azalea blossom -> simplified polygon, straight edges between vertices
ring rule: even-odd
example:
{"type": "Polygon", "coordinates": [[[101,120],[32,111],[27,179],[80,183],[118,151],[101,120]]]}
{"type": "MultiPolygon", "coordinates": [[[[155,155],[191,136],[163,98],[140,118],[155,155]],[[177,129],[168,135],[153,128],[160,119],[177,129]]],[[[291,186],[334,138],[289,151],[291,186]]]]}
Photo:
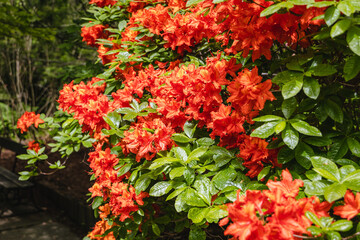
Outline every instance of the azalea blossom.
{"type": "Polygon", "coordinates": [[[18,119],[17,124],[17,129],[18,127],[21,131],[21,133],[23,133],[27,131],[30,126],[34,124],[35,128],[37,128],[39,124],[44,123],[44,122],[45,121],[40,118],[40,114],[36,114],[33,112],[27,112],[27,111],[18,119]]]}

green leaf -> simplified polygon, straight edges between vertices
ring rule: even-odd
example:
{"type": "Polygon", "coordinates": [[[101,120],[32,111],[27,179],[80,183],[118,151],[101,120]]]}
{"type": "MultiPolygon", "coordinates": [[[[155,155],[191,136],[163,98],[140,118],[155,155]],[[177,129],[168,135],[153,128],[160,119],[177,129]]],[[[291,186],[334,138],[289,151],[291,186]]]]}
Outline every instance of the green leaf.
{"type": "Polygon", "coordinates": [[[303,141],[311,145],[319,147],[329,146],[332,142],[331,139],[330,139],[326,137],[307,137],[309,138],[304,138],[303,141]]]}
{"type": "Polygon", "coordinates": [[[168,196],[166,199],[166,201],[170,200],[175,197],[182,193],[187,187],[182,187],[178,189],[177,189],[174,191],[169,195],[168,196]]]}
{"type": "Polygon", "coordinates": [[[184,125],[184,127],[183,128],[185,133],[187,137],[192,138],[194,135],[196,128],[197,125],[193,123],[191,123],[187,121],[184,125]]]}
{"type": "Polygon", "coordinates": [[[208,205],[201,199],[196,191],[192,188],[187,188],[185,191],[185,197],[184,199],[186,204],[190,206],[200,207],[204,207],[208,205]]]}
{"type": "Polygon", "coordinates": [[[357,170],[349,174],[344,178],[342,182],[346,187],[351,189],[352,190],[356,191],[360,191],[360,170],[357,170]]]}
{"type": "Polygon", "coordinates": [[[336,183],[333,184],[325,188],[324,195],[325,199],[329,202],[332,202],[340,199],[345,195],[347,188],[344,184],[336,183]]]}
{"type": "Polygon", "coordinates": [[[194,169],[192,169],[188,167],[186,169],[185,167],[184,173],[184,177],[186,181],[189,186],[191,185],[195,178],[195,173],[194,169]]]}
{"type": "Polygon", "coordinates": [[[192,223],[200,223],[206,216],[209,211],[209,208],[191,208],[188,213],[188,218],[194,222],[192,223]]]}
{"type": "Polygon", "coordinates": [[[172,135],[171,139],[172,139],[176,142],[183,143],[187,143],[191,141],[192,140],[183,134],[176,133],[172,135]]]}
{"type": "Polygon", "coordinates": [[[285,129],[282,133],[282,138],[285,144],[291,149],[295,149],[299,141],[299,136],[298,132],[293,129],[290,125],[287,125],[285,129]]]}
{"type": "Polygon", "coordinates": [[[84,147],[88,148],[92,147],[92,141],[83,141],[82,143],[84,147]]]}
{"type": "Polygon", "coordinates": [[[298,104],[296,98],[294,97],[287,99],[282,102],[282,111],[286,119],[289,119],[296,109],[298,104]]]}
{"type": "Polygon", "coordinates": [[[294,151],[286,146],[285,146],[280,149],[277,157],[280,164],[284,164],[290,161],[295,157],[294,152],[294,151]]]}
{"type": "Polygon", "coordinates": [[[281,91],[284,99],[288,99],[298,94],[302,88],[303,84],[303,80],[302,77],[300,81],[300,79],[295,79],[288,82],[283,86],[281,91]]]}
{"type": "Polygon", "coordinates": [[[132,165],[130,164],[126,164],[122,166],[121,167],[118,171],[117,174],[117,176],[121,176],[127,173],[131,169],[132,165]]]}
{"type": "Polygon", "coordinates": [[[313,74],[311,75],[323,77],[324,76],[329,76],[336,73],[337,71],[335,67],[329,64],[319,64],[315,66],[310,68],[310,72],[313,74]]]}
{"type": "Polygon", "coordinates": [[[210,191],[211,183],[209,179],[205,177],[201,178],[203,179],[199,179],[194,182],[194,186],[197,191],[198,194],[203,201],[209,205],[211,204],[211,195],[210,191]]]}
{"type": "Polygon", "coordinates": [[[320,8],[325,7],[327,7],[335,4],[335,2],[333,1],[320,1],[322,2],[317,2],[310,4],[308,4],[307,8],[314,7],[320,8]]]}
{"type": "Polygon", "coordinates": [[[212,182],[214,183],[215,187],[219,189],[219,190],[223,190],[226,186],[230,186],[232,182],[235,178],[237,175],[236,171],[232,168],[227,168],[219,172],[213,177],[212,182]]]}
{"type": "Polygon", "coordinates": [[[331,240],[340,240],[342,239],[341,235],[337,232],[331,231],[327,232],[326,233],[326,239],[331,240]]]}
{"type": "Polygon", "coordinates": [[[210,223],[216,223],[221,219],[227,216],[228,216],[228,212],[220,207],[219,206],[215,206],[213,205],[206,216],[206,220],[210,223]]]}
{"type": "Polygon", "coordinates": [[[356,171],[356,168],[352,165],[344,165],[346,166],[342,166],[339,170],[340,170],[340,173],[341,179],[345,179],[347,175],[349,175],[351,173],[356,171]]]}
{"type": "Polygon", "coordinates": [[[160,236],[161,235],[161,231],[159,227],[156,223],[152,223],[152,231],[156,234],[154,235],[160,236]]]}
{"type": "Polygon", "coordinates": [[[205,0],[188,0],[186,4],[186,7],[189,7],[197,4],[204,1],[205,0]]]}
{"type": "Polygon", "coordinates": [[[297,146],[295,150],[295,157],[297,162],[302,166],[307,169],[310,169],[311,165],[312,165],[311,162],[310,158],[314,155],[314,153],[313,149],[309,146],[302,142],[300,142],[297,146]]]}
{"type": "Polygon", "coordinates": [[[207,152],[208,148],[209,147],[199,147],[195,149],[189,154],[187,162],[192,161],[190,160],[196,159],[202,156],[207,152]]]}
{"type": "Polygon", "coordinates": [[[311,126],[306,122],[301,120],[296,120],[294,119],[290,121],[290,122],[292,126],[293,127],[299,132],[305,135],[311,136],[315,136],[320,137],[322,136],[321,132],[315,127],[311,126]]]}
{"type": "Polygon", "coordinates": [[[152,196],[157,197],[161,196],[165,194],[171,190],[171,183],[170,183],[167,181],[163,181],[155,184],[150,190],[149,195],[152,196]]]}
{"type": "Polygon", "coordinates": [[[280,10],[282,8],[290,8],[294,6],[295,5],[289,2],[282,2],[280,3],[274,4],[267,8],[261,12],[260,17],[265,17],[273,14],[280,10]]]}
{"type": "Polygon", "coordinates": [[[275,133],[278,134],[284,130],[287,124],[286,125],[286,121],[282,121],[276,125],[275,128],[275,133]]]}
{"type": "Polygon", "coordinates": [[[174,162],[180,162],[180,159],[169,157],[163,157],[165,158],[161,158],[155,159],[149,167],[150,170],[152,170],[160,167],[166,164],[170,164],[174,162]]]}
{"type": "Polygon", "coordinates": [[[187,153],[183,148],[179,147],[176,147],[171,150],[174,152],[174,153],[177,159],[179,159],[183,162],[185,163],[186,162],[188,157],[187,153]]]}
{"type": "Polygon", "coordinates": [[[337,231],[341,231],[343,232],[348,231],[352,229],[353,225],[352,221],[350,221],[342,219],[343,220],[339,220],[331,224],[330,228],[333,230],[337,231]]]}
{"type": "Polygon", "coordinates": [[[215,141],[213,139],[207,137],[201,138],[195,141],[199,144],[197,145],[204,146],[210,146],[215,144],[215,141]]]}
{"type": "Polygon", "coordinates": [[[346,81],[348,81],[354,78],[359,74],[360,70],[360,57],[356,55],[352,56],[346,60],[343,71],[344,73],[344,77],[346,81]]]}
{"type": "Polygon", "coordinates": [[[324,189],[330,184],[324,183],[326,182],[319,180],[317,180],[312,182],[310,181],[304,181],[305,191],[304,189],[305,194],[306,194],[309,196],[319,195],[323,195],[324,193],[324,189]]]}
{"type": "MultiPolygon", "coordinates": [[[[185,210],[187,206],[186,205],[186,192],[185,191],[181,192],[181,193],[177,195],[174,206],[175,206],[175,210],[178,212],[184,211],[185,210]]],[[[167,199],[168,200],[170,199],[168,199],[171,195],[171,193],[167,199]]]]}
{"type": "Polygon", "coordinates": [[[21,160],[27,160],[33,158],[34,156],[26,154],[20,154],[22,155],[17,155],[16,157],[21,160]]]}
{"type": "Polygon", "coordinates": [[[318,98],[320,91],[320,85],[316,79],[312,78],[306,78],[304,79],[303,90],[304,92],[309,98],[316,99],[318,98]]]}
{"type": "Polygon", "coordinates": [[[347,33],[346,40],[349,45],[349,47],[353,52],[359,56],[360,56],[360,30],[358,27],[352,26],[348,31],[347,33]]]}
{"type": "Polygon", "coordinates": [[[313,213],[309,211],[308,210],[305,214],[305,215],[310,221],[316,225],[320,226],[321,228],[322,226],[322,224],[317,216],[313,213]]]}
{"type": "Polygon", "coordinates": [[[301,81],[303,78],[304,74],[300,72],[290,71],[286,70],[279,73],[272,79],[272,82],[277,85],[284,84],[292,80],[296,80],[301,81]]]}
{"type": "Polygon", "coordinates": [[[353,13],[355,12],[355,8],[354,7],[350,2],[346,1],[340,1],[338,5],[337,4],[337,9],[338,9],[347,16],[349,16],[353,13]]]}
{"type": "Polygon", "coordinates": [[[335,163],[328,159],[323,157],[317,156],[313,156],[315,157],[311,157],[311,161],[314,168],[313,170],[319,173],[323,177],[333,181],[338,182],[340,181],[340,173],[338,168],[335,163]]]}
{"type": "Polygon", "coordinates": [[[341,35],[347,31],[350,27],[352,22],[350,19],[343,19],[334,24],[334,26],[332,26],[330,33],[331,38],[334,38],[341,35]]]}
{"type": "Polygon", "coordinates": [[[149,185],[150,185],[151,181],[150,177],[146,175],[142,175],[136,182],[134,186],[136,190],[136,194],[142,193],[141,192],[146,190],[149,185]]]}
{"type": "Polygon", "coordinates": [[[264,116],[258,117],[253,119],[253,121],[260,122],[269,122],[273,121],[284,120],[284,118],[278,116],[272,115],[266,115],[264,116]]]}
{"type": "Polygon", "coordinates": [[[178,167],[173,169],[172,169],[169,174],[170,178],[170,179],[174,179],[174,178],[183,176],[184,170],[185,172],[185,167],[178,167]]]}
{"type": "Polygon", "coordinates": [[[92,203],[92,209],[97,209],[103,202],[103,197],[95,197],[95,198],[92,203]]]}
{"type": "MultiPolygon", "coordinates": [[[[319,227],[311,226],[307,228],[307,231],[310,231],[313,236],[319,235],[323,232],[322,231],[319,227]]],[[[319,1],[318,3],[320,3],[319,1]]]]}
{"type": "Polygon", "coordinates": [[[206,234],[204,230],[200,228],[191,228],[190,231],[189,236],[189,240],[206,240],[206,234]]]}
{"type": "Polygon", "coordinates": [[[330,147],[330,148],[327,154],[327,157],[331,158],[336,160],[342,158],[348,151],[348,147],[346,139],[345,138],[343,139],[333,143],[330,147]]]}
{"type": "Polygon", "coordinates": [[[315,0],[290,0],[289,2],[293,3],[295,5],[306,5],[311,4],[315,2],[315,0]]]}
{"type": "Polygon", "coordinates": [[[126,20],[121,20],[123,21],[120,21],[118,25],[118,29],[119,31],[123,31],[127,24],[126,20]]]}
{"type": "Polygon", "coordinates": [[[275,127],[279,122],[277,121],[273,121],[275,122],[270,122],[266,123],[254,130],[251,134],[252,137],[266,138],[273,134],[275,131],[275,127]]]}
{"type": "Polygon", "coordinates": [[[331,118],[335,121],[341,123],[343,122],[343,113],[341,108],[338,104],[333,101],[329,99],[326,99],[325,104],[325,108],[326,112],[330,118],[331,118]]]}
{"type": "Polygon", "coordinates": [[[351,160],[347,159],[339,159],[335,161],[338,165],[344,166],[346,165],[350,165],[355,167],[355,169],[360,169],[360,166],[358,164],[351,160]]]}
{"type": "Polygon", "coordinates": [[[335,23],[340,16],[340,9],[339,11],[336,7],[332,6],[333,7],[328,8],[325,13],[324,19],[327,25],[330,26],[335,23]]]}
{"type": "Polygon", "coordinates": [[[271,166],[266,166],[268,167],[263,168],[260,173],[259,173],[257,177],[258,181],[259,181],[268,175],[269,171],[270,173],[271,166]]]}
{"type": "Polygon", "coordinates": [[[360,157],[360,144],[356,139],[349,137],[347,139],[347,143],[350,150],[355,156],[360,157]]]}

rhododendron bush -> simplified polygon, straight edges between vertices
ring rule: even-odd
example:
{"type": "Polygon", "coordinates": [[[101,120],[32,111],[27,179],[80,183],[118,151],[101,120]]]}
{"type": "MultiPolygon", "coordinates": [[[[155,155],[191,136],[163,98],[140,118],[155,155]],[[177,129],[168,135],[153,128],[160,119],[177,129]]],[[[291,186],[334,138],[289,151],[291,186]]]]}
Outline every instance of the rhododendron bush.
{"type": "MultiPolygon", "coordinates": [[[[83,42],[97,49],[99,61],[104,65],[104,72],[86,82],[65,84],[57,101],[59,110],[55,118],[26,113],[19,121],[18,126],[23,133],[32,125],[50,130],[55,142],[49,144],[53,151],[60,151],[65,157],[84,146],[90,149],[88,161],[92,170],[91,202],[96,216],[100,219],[86,239],[172,239],[180,238],[199,239],[349,239],[359,236],[360,190],[359,90],[360,54],[359,1],[351,0],[332,1],[294,0],[276,2],[261,0],[246,1],[234,0],[147,0],[143,1],[111,0],[91,0],[89,10],[93,15],[82,28],[83,42]]],[[[38,163],[45,159],[44,149],[32,142],[27,154],[17,156],[27,161],[31,170],[20,173],[23,180],[42,172],[38,163]]],[[[65,168],[65,162],[50,163],[50,169],[65,168]]]]}

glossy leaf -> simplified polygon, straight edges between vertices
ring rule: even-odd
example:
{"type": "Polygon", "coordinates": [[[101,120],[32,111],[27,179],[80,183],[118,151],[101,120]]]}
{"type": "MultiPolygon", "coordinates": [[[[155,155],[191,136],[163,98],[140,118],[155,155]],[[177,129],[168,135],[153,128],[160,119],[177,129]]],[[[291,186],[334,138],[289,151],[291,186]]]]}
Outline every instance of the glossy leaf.
{"type": "Polygon", "coordinates": [[[259,127],[254,130],[251,134],[252,137],[266,138],[272,135],[275,131],[275,126],[280,122],[276,121],[273,121],[275,122],[270,122],[266,123],[259,127]]]}
{"type": "Polygon", "coordinates": [[[350,28],[347,33],[346,40],[349,45],[349,47],[353,52],[359,56],[360,56],[360,29],[357,27],[354,26],[350,28]]]}
{"type": "Polygon", "coordinates": [[[360,143],[355,139],[351,137],[348,137],[347,139],[347,143],[350,150],[355,156],[360,157],[360,143]]]}
{"type": "Polygon", "coordinates": [[[306,122],[301,120],[294,120],[290,121],[291,125],[299,132],[305,135],[311,136],[315,136],[320,137],[322,136],[321,132],[315,127],[311,126],[306,122]]]}
{"type": "Polygon", "coordinates": [[[167,181],[161,181],[163,182],[158,182],[150,189],[149,194],[151,196],[158,197],[163,195],[167,193],[171,188],[171,183],[167,181]]]}
{"type": "Polygon", "coordinates": [[[318,98],[320,91],[320,85],[316,79],[312,78],[306,78],[304,79],[303,90],[304,92],[309,98],[316,99],[318,98]]]}
{"type": "Polygon", "coordinates": [[[352,23],[350,19],[345,19],[340,21],[339,21],[332,26],[330,33],[331,38],[334,38],[338,36],[343,34],[344,33],[350,28],[351,24],[352,23]]]}
{"type": "Polygon", "coordinates": [[[288,99],[298,94],[302,88],[303,84],[303,79],[299,80],[297,78],[286,83],[282,88],[281,92],[284,99],[288,99]]]}
{"type": "Polygon", "coordinates": [[[325,188],[324,195],[325,199],[329,202],[332,202],[342,198],[345,195],[347,188],[345,185],[339,183],[335,183],[325,188]]]}
{"type": "Polygon", "coordinates": [[[330,26],[335,23],[340,16],[340,10],[333,6],[329,8],[328,8],[325,13],[324,19],[327,25],[330,26]]]}
{"type": "Polygon", "coordinates": [[[289,124],[282,133],[282,138],[285,144],[291,149],[295,149],[299,141],[299,136],[298,132],[293,129],[289,124]]]}
{"type": "Polygon", "coordinates": [[[340,173],[338,168],[335,163],[328,159],[323,157],[315,156],[313,157],[311,157],[311,161],[313,166],[314,166],[314,171],[318,172],[319,174],[325,178],[333,181],[338,182],[340,181],[340,173]]]}
{"type": "Polygon", "coordinates": [[[297,107],[297,101],[295,97],[293,97],[288,99],[287,99],[282,102],[282,106],[281,106],[283,114],[284,114],[285,118],[289,119],[296,109],[297,107]]]}

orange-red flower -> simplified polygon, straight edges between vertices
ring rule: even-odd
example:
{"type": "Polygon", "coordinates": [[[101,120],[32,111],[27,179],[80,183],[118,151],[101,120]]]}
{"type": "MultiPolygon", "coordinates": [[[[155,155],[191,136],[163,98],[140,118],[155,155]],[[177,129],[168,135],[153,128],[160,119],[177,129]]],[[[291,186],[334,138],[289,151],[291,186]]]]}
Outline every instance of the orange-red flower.
{"type": "Polygon", "coordinates": [[[37,153],[40,149],[39,143],[36,143],[34,139],[33,141],[29,142],[28,145],[28,149],[33,150],[37,153]]]}
{"type": "Polygon", "coordinates": [[[99,7],[102,7],[110,5],[115,5],[117,2],[117,0],[90,0],[89,3],[90,4],[95,4],[99,7]]]}
{"type": "Polygon", "coordinates": [[[83,38],[82,42],[83,41],[86,42],[88,45],[93,46],[97,46],[96,41],[98,39],[107,37],[105,33],[104,35],[104,30],[106,27],[102,25],[94,25],[90,27],[86,27],[84,26],[81,30],[81,35],[83,38]]]}
{"type": "Polygon", "coordinates": [[[44,123],[44,121],[40,118],[40,114],[36,114],[33,112],[27,112],[27,111],[18,119],[17,124],[17,129],[18,127],[21,131],[21,133],[26,132],[31,125],[34,124],[35,127],[37,128],[39,124],[44,123]]]}
{"type": "Polygon", "coordinates": [[[351,219],[360,213],[360,192],[356,193],[356,197],[349,189],[344,196],[345,205],[340,206],[336,206],[334,209],[334,214],[337,215],[341,216],[341,218],[346,218],[349,220],[351,219]]]}
{"type": "Polygon", "coordinates": [[[245,194],[240,196],[240,189],[238,192],[237,200],[233,203],[227,204],[228,218],[220,221],[220,225],[226,225],[230,219],[232,221],[225,231],[224,235],[232,235],[234,239],[245,240],[262,239],[266,240],[270,239],[289,240],[296,239],[294,235],[310,234],[307,230],[313,223],[304,215],[308,211],[312,212],[318,216],[328,216],[328,212],[324,214],[323,209],[330,210],[331,204],[326,202],[319,208],[319,199],[316,197],[296,199],[299,189],[304,184],[300,179],[293,180],[291,175],[287,169],[282,172],[282,181],[268,181],[269,190],[260,191],[258,190],[248,190],[245,194]]]}
{"type": "Polygon", "coordinates": [[[118,215],[120,221],[124,221],[128,218],[131,218],[130,213],[138,210],[139,206],[144,205],[143,198],[148,197],[148,193],[142,192],[138,195],[135,192],[135,188],[132,186],[121,182],[117,182],[112,185],[109,205],[114,215],[118,215]]]}

